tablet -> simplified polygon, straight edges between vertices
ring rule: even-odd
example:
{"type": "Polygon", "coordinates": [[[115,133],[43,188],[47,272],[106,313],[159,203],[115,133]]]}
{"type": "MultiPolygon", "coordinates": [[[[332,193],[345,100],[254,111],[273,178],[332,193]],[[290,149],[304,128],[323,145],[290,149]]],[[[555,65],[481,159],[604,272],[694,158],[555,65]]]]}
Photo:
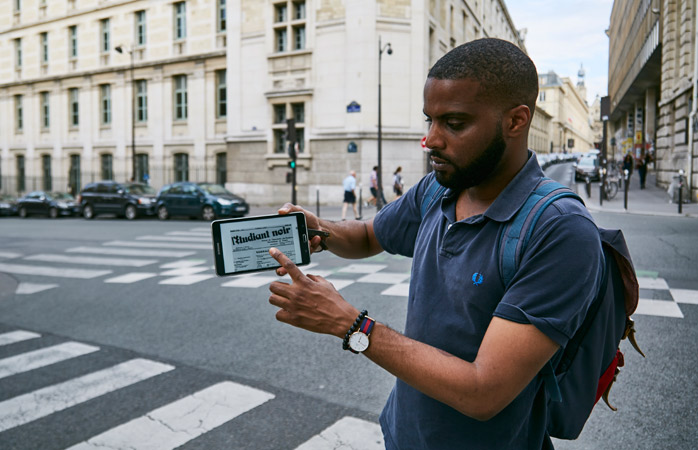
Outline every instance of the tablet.
{"type": "Polygon", "coordinates": [[[269,215],[212,221],[212,236],[216,275],[221,276],[234,275],[275,269],[281,266],[268,252],[271,247],[278,248],[298,266],[305,265],[310,262],[310,250],[308,244],[308,233],[304,214],[300,212],[283,215],[269,215]]]}

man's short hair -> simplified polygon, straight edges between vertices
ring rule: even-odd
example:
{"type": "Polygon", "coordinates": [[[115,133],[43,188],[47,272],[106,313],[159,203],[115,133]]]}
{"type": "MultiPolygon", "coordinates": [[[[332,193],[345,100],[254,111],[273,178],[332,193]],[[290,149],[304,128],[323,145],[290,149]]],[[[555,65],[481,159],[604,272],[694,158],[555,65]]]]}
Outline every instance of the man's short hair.
{"type": "Polygon", "coordinates": [[[538,76],[536,68],[531,59],[520,49],[510,42],[493,38],[484,38],[463,44],[453,49],[436,62],[429,72],[428,77],[442,80],[473,79],[480,83],[480,90],[477,94],[484,100],[490,101],[505,109],[521,105],[527,105],[533,114],[538,94],[538,76]]]}

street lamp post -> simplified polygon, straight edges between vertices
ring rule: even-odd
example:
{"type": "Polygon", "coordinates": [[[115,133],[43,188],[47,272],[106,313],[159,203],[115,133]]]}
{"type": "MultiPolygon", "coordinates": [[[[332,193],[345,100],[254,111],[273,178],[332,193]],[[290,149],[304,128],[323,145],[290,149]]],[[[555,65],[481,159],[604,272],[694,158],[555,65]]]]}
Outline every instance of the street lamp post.
{"type": "MultiPolygon", "coordinates": [[[[131,87],[131,137],[132,174],[132,181],[136,181],[136,157],[135,134],[136,109],[135,100],[135,90],[134,67],[134,57],[133,48],[128,51],[130,58],[130,65],[131,87]]],[[[123,54],[124,50],[122,46],[118,46],[114,48],[118,53],[123,54]]]]}
{"type": "Polygon", "coordinates": [[[378,60],[378,127],[377,141],[378,165],[377,174],[377,187],[376,206],[378,211],[380,211],[383,205],[382,170],[382,106],[381,83],[381,75],[382,55],[385,50],[389,56],[392,52],[391,44],[387,42],[384,47],[381,42],[381,38],[379,35],[378,47],[379,51],[378,60]]]}

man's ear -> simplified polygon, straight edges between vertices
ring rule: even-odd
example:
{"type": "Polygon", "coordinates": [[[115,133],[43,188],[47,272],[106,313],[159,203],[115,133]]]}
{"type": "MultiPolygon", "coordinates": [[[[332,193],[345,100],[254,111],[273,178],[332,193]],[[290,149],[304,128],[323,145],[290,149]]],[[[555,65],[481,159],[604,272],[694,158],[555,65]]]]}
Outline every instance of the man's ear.
{"type": "Polygon", "coordinates": [[[510,137],[516,137],[527,133],[531,122],[532,114],[528,106],[524,105],[519,105],[509,110],[505,113],[504,122],[506,125],[502,131],[510,137]]]}

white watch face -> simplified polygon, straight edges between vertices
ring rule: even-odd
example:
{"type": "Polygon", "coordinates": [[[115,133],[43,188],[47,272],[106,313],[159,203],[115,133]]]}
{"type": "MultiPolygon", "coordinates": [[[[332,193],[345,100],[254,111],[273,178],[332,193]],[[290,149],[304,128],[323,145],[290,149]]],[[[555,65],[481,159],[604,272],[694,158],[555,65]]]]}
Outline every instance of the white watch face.
{"type": "Polygon", "coordinates": [[[355,332],[350,336],[349,341],[349,345],[351,349],[357,352],[363,352],[368,348],[369,344],[369,337],[365,334],[361,332],[355,332]]]}

